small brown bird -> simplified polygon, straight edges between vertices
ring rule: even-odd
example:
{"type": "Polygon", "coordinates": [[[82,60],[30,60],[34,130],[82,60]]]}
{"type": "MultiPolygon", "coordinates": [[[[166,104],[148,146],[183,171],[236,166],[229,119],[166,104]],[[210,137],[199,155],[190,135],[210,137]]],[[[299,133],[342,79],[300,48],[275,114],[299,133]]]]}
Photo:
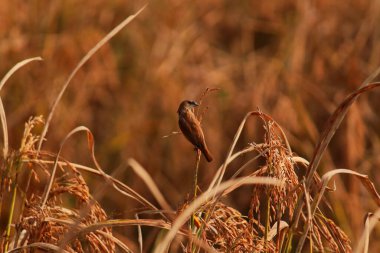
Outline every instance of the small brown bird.
{"type": "Polygon", "coordinates": [[[179,117],[179,126],[182,132],[189,141],[198,149],[202,152],[208,162],[212,162],[213,158],[210,152],[207,147],[202,129],[199,121],[196,117],[193,112],[194,107],[198,106],[198,102],[186,100],[180,103],[177,113],[179,117]]]}

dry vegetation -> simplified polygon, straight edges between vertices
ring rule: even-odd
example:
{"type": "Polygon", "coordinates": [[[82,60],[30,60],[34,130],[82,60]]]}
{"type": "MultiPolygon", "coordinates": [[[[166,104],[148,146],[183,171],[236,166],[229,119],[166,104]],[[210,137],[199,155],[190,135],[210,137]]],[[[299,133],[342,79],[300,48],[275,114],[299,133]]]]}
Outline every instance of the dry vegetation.
{"type": "Polygon", "coordinates": [[[380,163],[379,81],[380,65],[380,2],[371,0],[335,1],[152,1],[142,10],[145,2],[99,1],[80,3],[73,1],[34,1],[30,3],[16,0],[0,2],[0,74],[2,139],[0,205],[0,252],[37,251],[93,252],[248,252],[380,252],[380,232],[376,226],[380,213],[380,175],[378,171],[380,163]],[[199,158],[183,136],[170,133],[178,130],[176,110],[182,99],[202,100],[199,114],[209,147],[216,159],[210,164],[199,158]]]}

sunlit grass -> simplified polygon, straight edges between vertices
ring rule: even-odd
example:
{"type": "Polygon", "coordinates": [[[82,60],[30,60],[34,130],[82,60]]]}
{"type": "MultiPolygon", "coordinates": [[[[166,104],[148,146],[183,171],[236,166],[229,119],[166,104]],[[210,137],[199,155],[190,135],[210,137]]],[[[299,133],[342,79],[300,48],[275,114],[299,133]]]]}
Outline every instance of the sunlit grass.
{"type": "MultiPolygon", "coordinates": [[[[89,6],[83,13],[87,20],[92,14],[107,29],[85,25],[66,12],[60,13],[62,6],[50,6],[50,16],[40,20],[41,24],[60,16],[61,31],[52,31],[36,36],[40,41],[31,43],[23,32],[25,17],[21,12],[10,32],[11,39],[3,39],[1,49],[4,56],[0,66],[6,73],[0,84],[1,95],[0,112],[3,136],[2,143],[0,209],[2,238],[0,251],[40,248],[51,251],[150,252],[318,252],[351,252],[371,252],[380,245],[371,234],[378,219],[379,198],[376,165],[379,148],[377,98],[376,88],[379,72],[378,39],[375,35],[379,7],[375,3],[354,1],[356,12],[351,12],[338,2],[334,6],[305,3],[253,3],[249,7],[241,4],[216,3],[212,6],[196,1],[192,3],[151,3],[126,19],[121,18],[122,9],[116,2],[102,9],[89,6]],[[207,166],[192,153],[192,147],[179,135],[160,136],[176,131],[175,108],[184,97],[201,98],[210,90],[215,91],[202,105],[199,116],[216,160],[207,166]],[[26,64],[42,58],[29,58],[11,67],[23,55],[33,51],[36,44],[43,47],[44,64],[26,64]],[[30,117],[49,107],[45,123],[41,117],[30,117]],[[366,204],[349,209],[351,200],[366,204]],[[110,40],[129,23],[129,30],[110,40]],[[87,35],[72,39],[77,29],[87,35]],[[89,157],[90,164],[82,164],[82,157],[89,157]],[[16,124],[28,120],[24,129],[16,124]],[[21,141],[16,137],[25,130],[21,141]],[[24,65],[25,70],[14,72],[24,65]],[[116,27],[106,35],[109,27],[116,27]],[[47,100],[43,94],[50,94],[47,100]]],[[[31,34],[38,33],[38,29],[31,29],[31,34]]]]}

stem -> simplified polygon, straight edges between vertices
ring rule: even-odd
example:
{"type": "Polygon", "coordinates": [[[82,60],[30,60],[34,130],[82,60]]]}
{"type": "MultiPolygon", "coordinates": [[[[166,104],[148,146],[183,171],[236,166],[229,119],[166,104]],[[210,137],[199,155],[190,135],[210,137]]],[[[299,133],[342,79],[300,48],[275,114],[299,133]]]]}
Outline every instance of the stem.
{"type": "MultiPolygon", "coordinates": [[[[198,181],[198,175],[199,165],[201,154],[200,150],[198,149],[196,149],[197,153],[196,160],[196,165],[194,177],[193,194],[194,192],[193,200],[195,199],[197,195],[198,181]]],[[[191,228],[191,232],[195,230],[194,219],[194,215],[196,215],[196,213],[193,213],[190,220],[191,224],[190,223],[191,228]]],[[[197,246],[193,247],[193,242],[191,242],[191,252],[195,252],[199,251],[198,247],[197,246]]],[[[198,233],[197,234],[198,236],[198,233]]]]}
{"type": "Polygon", "coordinates": [[[292,246],[291,247],[292,243],[293,234],[292,232],[290,233],[289,234],[287,238],[285,247],[283,251],[282,252],[286,253],[291,252],[292,246]]]}
{"type": "Polygon", "coordinates": [[[6,185],[5,187],[4,182],[6,177],[5,173],[1,168],[1,174],[2,172],[1,178],[2,176],[0,186],[0,216],[1,218],[2,211],[3,195],[4,191],[5,193],[6,185]]]}
{"type": "Polygon", "coordinates": [[[309,242],[310,242],[309,245],[309,252],[312,253],[313,251],[313,243],[312,236],[312,232],[310,229],[309,234],[310,234],[309,237],[310,237],[309,242]]]}
{"type": "Polygon", "coordinates": [[[270,224],[270,196],[269,194],[267,200],[267,204],[266,221],[265,227],[264,242],[266,246],[267,243],[268,236],[270,224]]]}
{"type": "Polygon", "coordinates": [[[31,171],[29,171],[27,184],[25,190],[26,191],[20,191],[21,193],[22,198],[21,203],[21,208],[20,213],[23,213],[26,201],[27,195],[30,185],[33,173],[32,169],[31,171]]]}
{"type": "Polygon", "coordinates": [[[199,149],[197,149],[196,167],[195,169],[194,180],[194,195],[193,199],[195,199],[197,195],[197,189],[198,175],[199,165],[201,153],[199,149]]]}
{"type": "Polygon", "coordinates": [[[276,245],[277,243],[277,249],[279,250],[281,248],[281,244],[280,227],[280,221],[282,216],[280,204],[280,201],[278,201],[276,209],[277,223],[277,240],[276,245]]]}
{"type": "Polygon", "coordinates": [[[11,231],[11,227],[14,213],[16,200],[17,195],[18,181],[18,175],[20,170],[22,166],[21,158],[20,157],[16,157],[16,160],[15,165],[13,168],[13,163],[12,162],[9,166],[10,169],[15,168],[16,173],[15,176],[12,186],[13,190],[12,196],[12,200],[10,208],[8,221],[6,229],[5,241],[5,245],[4,248],[6,253],[8,251],[10,235],[11,231]]]}
{"type": "Polygon", "coordinates": [[[4,247],[6,253],[8,250],[9,241],[11,229],[12,220],[13,220],[14,209],[16,200],[17,192],[17,174],[16,177],[15,181],[13,185],[13,193],[12,200],[11,204],[9,217],[7,225],[6,232],[5,249],[4,247]]]}

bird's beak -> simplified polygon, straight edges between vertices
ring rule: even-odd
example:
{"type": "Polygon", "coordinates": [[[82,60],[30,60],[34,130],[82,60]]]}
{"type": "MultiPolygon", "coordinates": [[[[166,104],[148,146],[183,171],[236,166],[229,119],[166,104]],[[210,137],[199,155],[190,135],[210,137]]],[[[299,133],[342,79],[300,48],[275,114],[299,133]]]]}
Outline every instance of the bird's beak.
{"type": "Polygon", "coordinates": [[[200,105],[196,102],[194,101],[193,101],[192,101],[191,105],[192,103],[192,107],[196,107],[200,105]]]}

